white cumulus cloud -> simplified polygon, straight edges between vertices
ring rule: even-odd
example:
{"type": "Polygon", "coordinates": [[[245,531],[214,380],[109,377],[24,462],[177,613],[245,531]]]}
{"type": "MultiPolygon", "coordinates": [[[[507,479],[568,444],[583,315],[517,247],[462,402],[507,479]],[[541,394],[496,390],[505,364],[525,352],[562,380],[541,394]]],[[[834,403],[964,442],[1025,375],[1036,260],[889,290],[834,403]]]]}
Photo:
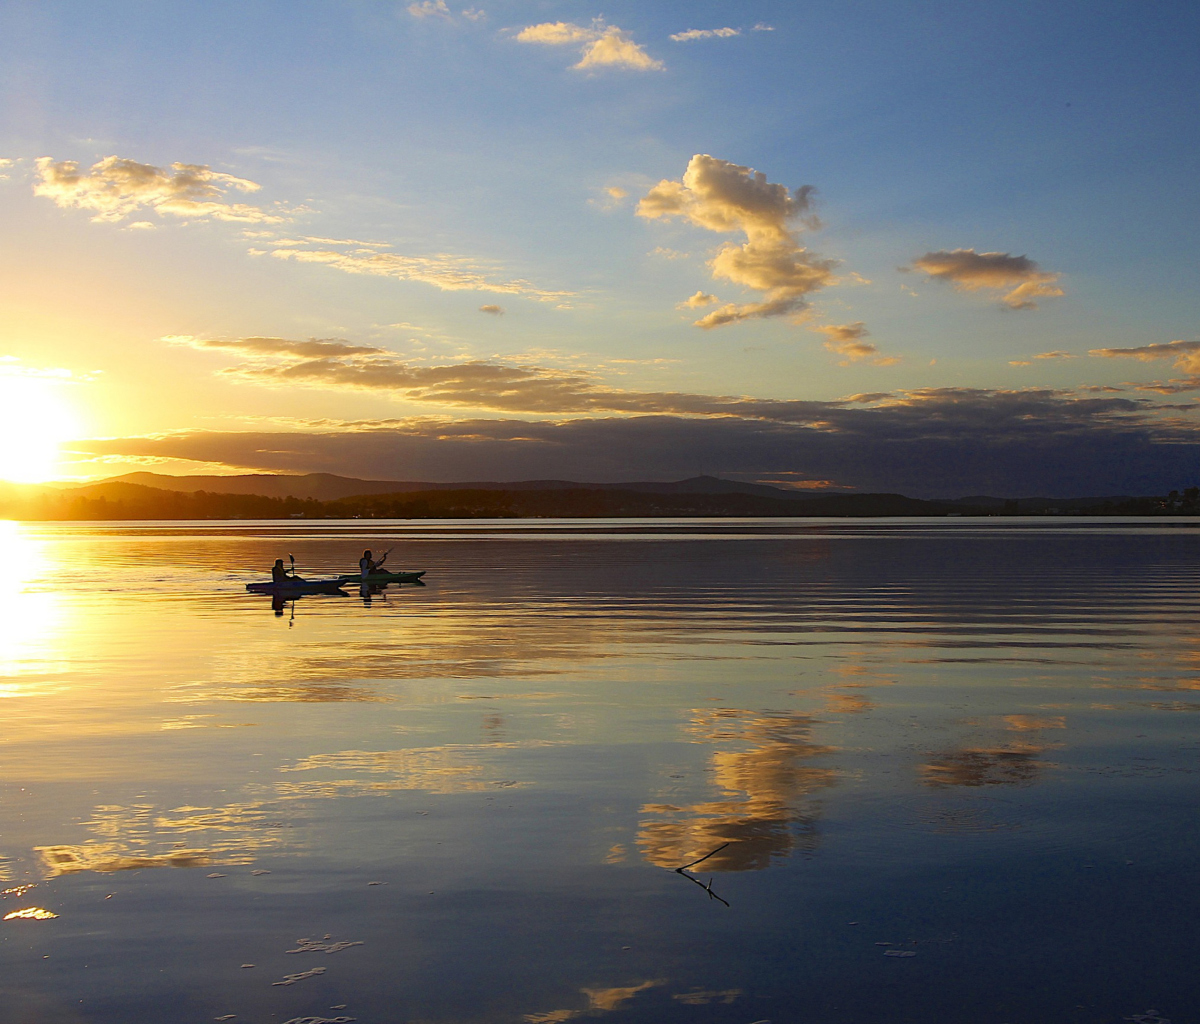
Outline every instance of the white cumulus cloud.
{"type": "Polygon", "coordinates": [[[714,29],[692,29],[671,35],[670,40],[678,42],[682,42],[710,38],[729,38],[741,35],[740,30],[728,27],[714,29]]]}

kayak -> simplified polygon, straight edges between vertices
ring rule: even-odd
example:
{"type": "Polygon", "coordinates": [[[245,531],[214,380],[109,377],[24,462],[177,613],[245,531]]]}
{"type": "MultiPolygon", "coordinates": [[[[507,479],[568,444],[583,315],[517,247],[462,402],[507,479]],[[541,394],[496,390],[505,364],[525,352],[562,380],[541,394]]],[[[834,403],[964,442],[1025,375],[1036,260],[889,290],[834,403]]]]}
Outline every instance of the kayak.
{"type": "Polygon", "coordinates": [[[298,594],[341,593],[340,587],[343,585],[341,579],[313,580],[305,580],[296,578],[283,582],[264,581],[246,584],[246,589],[253,593],[278,594],[298,594]]]}
{"type": "Polygon", "coordinates": [[[360,574],[341,576],[338,581],[340,585],[384,585],[392,583],[414,583],[419,581],[426,571],[385,572],[375,572],[364,577],[360,574]]]}

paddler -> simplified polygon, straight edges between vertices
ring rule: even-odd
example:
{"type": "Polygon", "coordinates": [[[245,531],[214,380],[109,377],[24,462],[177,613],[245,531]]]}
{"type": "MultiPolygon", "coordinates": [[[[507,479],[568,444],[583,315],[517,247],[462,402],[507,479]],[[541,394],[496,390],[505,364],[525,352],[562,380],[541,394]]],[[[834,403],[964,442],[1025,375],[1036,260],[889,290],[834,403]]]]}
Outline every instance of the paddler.
{"type": "Polygon", "coordinates": [[[288,582],[292,579],[284,566],[283,558],[276,559],[271,571],[272,577],[272,583],[279,584],[288,582]]]}
{"type": "Polygon", "coordinates": [[[378,571],[386,560],[389,552],[385,552],[383,556],[377,561],[373,560],[372,551],[369,549],[364,551],[363,556],[359,561],[361,576],[365,579],[372,574],[378,571]]]}

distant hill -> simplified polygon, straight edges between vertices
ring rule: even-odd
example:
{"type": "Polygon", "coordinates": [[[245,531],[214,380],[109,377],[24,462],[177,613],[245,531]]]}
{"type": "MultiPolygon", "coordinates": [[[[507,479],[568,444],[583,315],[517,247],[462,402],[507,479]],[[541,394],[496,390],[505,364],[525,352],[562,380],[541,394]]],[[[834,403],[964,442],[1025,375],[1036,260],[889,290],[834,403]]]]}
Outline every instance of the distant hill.
{"type": "Polygon", "coordinates": [[[445,490],[502,491],[609,490],[669,494],[748,494],[785,499],[808,497],[812,492],[799,492],[765,485],[701,476],[675,482],[587,483],[558,480],[536,480],[513,482],[469,482],[447,483],[407,481],[366,480],[321,473],[294,475],[253,474],[229,476],[171,476],[145,472],[135,472],[80,487],[93,487],[103,484],[125,483],[187,493],[202,492],[231,494],[252,494],[281,498],[290,497],[328,501],[361,495],[388,494],[445,490]]]}
{"type": "Polygon", "coordinates": [[[1162,497],[1038,498],[1006,499],[982,495],[944,501],[913,499],[900,494],[826,493],[814,494],[703,476],[671,483],[587,484],[550,480],[466,485],[362,480],[320,473],[301,476],[168,477],[150,473],[137,473],[94,483],[78,485],[17,485],[0,482],[0,516],[33,521],[255,519],[378,519],[734,517],[866,517],[1056,515],[1200,515],[1200,488],[1162,497]]]}

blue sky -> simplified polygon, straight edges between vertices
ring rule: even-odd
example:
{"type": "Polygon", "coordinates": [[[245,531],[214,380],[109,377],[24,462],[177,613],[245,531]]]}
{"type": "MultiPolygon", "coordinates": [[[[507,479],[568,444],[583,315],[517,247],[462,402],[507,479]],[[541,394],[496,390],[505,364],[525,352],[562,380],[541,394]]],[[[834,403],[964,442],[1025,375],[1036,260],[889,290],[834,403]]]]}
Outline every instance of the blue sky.
{"type": "Polygon", "coordinates": [[[543,475],[627,479],[709,471],[801,484],[927,490],[928,460],[905,454],[912,481],[873,470],[900,414],[931,453],[952,409],[958,459],[942,460],[941,487],[1062,482],[1060,463],[1027,444],[1030,416],[1056,438],[1066,466],[1110,452],[1082,479],[1121,489],[1184,485],[1200,369],[1195,247],[1200,10],[1183,3],[991,3],[439,4],[431,3],[3,4],[0,17],[0,217],[0,384],[62,408],[62,475],[97,476],[144,467],[173,472],[322,469],[363,476],[465,478],[543,475]],[[782,434],[771,451],[713,448],[722,427],[782,434]],[[587,427],[589,449],[512,439],[520,422],[564,439],[587,427]],[[620,419],[649,416],[663,429],[631,452],[620,419]],[[846,449],[816,465],[811,431],[843,433],[846,449]],[[159,174],[134,187],[105,158],[159,174]],[[825,417],[857,395],[854,428],[825,417]],[[338,341],[315,356],[297,347],[312,338],[338,341]],[[762,182],[746,206],[733,194],[754,180],[762,182]],[[764,412],[763,400],[811,404],[764,412]]]}

